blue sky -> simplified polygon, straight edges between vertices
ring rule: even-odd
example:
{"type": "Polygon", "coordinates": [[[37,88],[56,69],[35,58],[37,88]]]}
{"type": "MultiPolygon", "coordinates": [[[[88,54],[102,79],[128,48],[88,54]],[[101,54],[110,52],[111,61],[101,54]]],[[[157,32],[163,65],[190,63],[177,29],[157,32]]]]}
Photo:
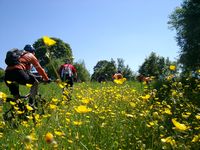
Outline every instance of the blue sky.
{"type": "Polygon", "coordinates": [[[169,16],[176,7],[181,5],[182,0],[98,0],[0,0],[0,53],[0,67],[5,69],[6,66],[4,62],[6,53],[9,49],[16,48],[22,49],[27,44],[33,44],[38,39],[45,35],[51,37],[59,38],[70,45],[76,62],[84,60],[87,69],[92,73],[94,67],[99,60],[108,60],[120,58],[124,59],[126,65],[128,65],[135,72],[137,71],[139,66],[143,63],[145,58],[153,51],[159,56],[168,57],[173,61],[177,58],[179,50],[180,50],[175,40],[176,32],[169,29],[169,25],[167,23],[169,20],[169,16]]]}

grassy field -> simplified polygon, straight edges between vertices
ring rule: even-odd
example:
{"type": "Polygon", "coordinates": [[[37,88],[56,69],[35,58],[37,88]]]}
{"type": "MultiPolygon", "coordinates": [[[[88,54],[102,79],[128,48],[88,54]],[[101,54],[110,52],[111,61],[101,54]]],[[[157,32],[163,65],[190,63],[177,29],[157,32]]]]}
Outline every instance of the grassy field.
{"type": "MultiPolygon", "coordinates": [[[[74,87],[71,100],[69,101],[66,96],[62,96],[62,84],[53,83],[44,85],[40,84],[40,92],[44,98],[48,101],[45,105],[45,115],[34,114],[37,123],[33,124],[33,117],[29,115],[28,120],[18,120],[18,127],[13,127],[10,123],[4,122],[2,116],[0,122],[0,149],[47,149],[98,150],[119,150],[150,149],[154,150],[161,149],[200,149],[200,128],[199,124],[200,116],[199,108],[187,99],[189,98],[184,97],[184,93],[190,84],[183,86],[182,82],[173,81],[169,81],[167,85],[163,83],[160,91],[143,84],[136,82],[126,82],[121,85],[116,84],[112,82],[100,83],[76,83],[74,87]]],[[[0,85],[1,97],[3,97],[2,92],[9,97],[8,90],[3,83],[0,85]]],[[[26,87],[19,87],[24,94],[30,90],[26,87]]],[[[197,87],[193,92],[199,92],[200,86],[198,80],[197,87]]],[[[5,107],[1,107],[1,113],[5,112],[5,107]]],[[[66,90],[65,95],[69,94],[66,90]]]]}

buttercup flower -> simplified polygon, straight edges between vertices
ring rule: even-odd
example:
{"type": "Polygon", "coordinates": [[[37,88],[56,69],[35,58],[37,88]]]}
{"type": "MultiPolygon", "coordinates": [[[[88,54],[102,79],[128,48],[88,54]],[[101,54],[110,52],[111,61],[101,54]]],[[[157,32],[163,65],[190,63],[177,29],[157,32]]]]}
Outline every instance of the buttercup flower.
{"type": "Polygon", "coordinates": [[[92,111],[92,109],[90,108],[85,107],[87,106],[82,105],[80,106],[79,106],[76,108],[74,109],[79,113],[86,113],[92,111]]]}
{"type": "Polygon", "coordinates": [[[176,70],[176,66],[174,65],[170,65],[169,68],[170,70],[175,71],[176,70]]]}
{"type": "Polygon", "coordinates": [[[172,122],[176,128],[177,129],[183,131],[187,130],[189,128],[184,124],[182,124],[177,121],[174,119],[172,119],[172,122]]]}
{"type": "Polygon", "coordinates": [[[43,40],[45,44],[45,45],[50,46],[54,45],[55,43],[56,45],[56,41],[55,41],[47,36],[43,36],[43,40]]]}
{"type": "Polygon", "coordinates": [[[116,79],[113,81],[117,84],[123,84],[126,80],[126,78],[121,78],[123,79],[116,79]]]}

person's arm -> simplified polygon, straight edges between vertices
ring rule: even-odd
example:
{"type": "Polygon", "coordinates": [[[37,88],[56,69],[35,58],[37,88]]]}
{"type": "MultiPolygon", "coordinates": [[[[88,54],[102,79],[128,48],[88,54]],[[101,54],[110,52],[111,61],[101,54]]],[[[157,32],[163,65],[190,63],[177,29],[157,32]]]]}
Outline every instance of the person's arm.
{"type": "Polygon", "coordinates": [[[37,59],[33,54],[31,56],[31,53],[29,54],[31,59],[30,58],[30,63],[33,64],[33,65],[39,74],[40,75],[42,76],[45,81],[48,81],[49,80],[48,76],[44,70],[39,63],[37,59]]]}

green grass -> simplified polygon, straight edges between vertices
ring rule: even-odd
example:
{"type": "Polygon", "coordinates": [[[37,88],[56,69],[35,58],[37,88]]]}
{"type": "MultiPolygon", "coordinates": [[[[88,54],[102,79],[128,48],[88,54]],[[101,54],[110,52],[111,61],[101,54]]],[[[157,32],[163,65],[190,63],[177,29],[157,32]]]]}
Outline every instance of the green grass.
{"type": "MultiPolygon", "coordinates": [[[[162,100],[157,97],[158,94],[157,91],[138,82],[126,82],[122,85],[118,85],[112,82],[108,82],[106,83],[75,83],[72,95],[72,100],[70,101],[65,97],[62,96],[62,90],[58,84],[54,83],[44,85],[40,85],[39,91],[48,102],[48,103],[45,107],[46,114],[39,117],[36,113],[37,122],[36,126],[32,120],[24,121],[19,122],[18,128],[14,128],[1,119],[0,124],[0,149],[65,149],[82,150],[86,149],[91,150],[95,149],[96,150],[115,150],[123,149],[121,150],[146,149],[188,149],[199,148],[200,131],[199,131],[198,108],[175,92],[184,92],[184,88],[180,89],[173,89],[174,95],[170,93],[168,94],[168,98],[162,100]],[[173,128],[176,126],[172,123],[172,119],[176,119],[176,121],[187,127],[187,129],[182,130],[173,128]],[[51,143],[47,143],[45,140],[45,136],[49,131],[54,137],[51,143]],[[170,100],[176,98],[176,110],[174,110],[174,103],[170,100]]],[[[0,91],[8,95],[10,94],[4,84],[0,84],[0,91]]],[[[23,93],[27,93],[29,89],[23,86],[19,88],[23,93]]],[[[179,128],[180,124],[176,127],[179,128]]]]}

